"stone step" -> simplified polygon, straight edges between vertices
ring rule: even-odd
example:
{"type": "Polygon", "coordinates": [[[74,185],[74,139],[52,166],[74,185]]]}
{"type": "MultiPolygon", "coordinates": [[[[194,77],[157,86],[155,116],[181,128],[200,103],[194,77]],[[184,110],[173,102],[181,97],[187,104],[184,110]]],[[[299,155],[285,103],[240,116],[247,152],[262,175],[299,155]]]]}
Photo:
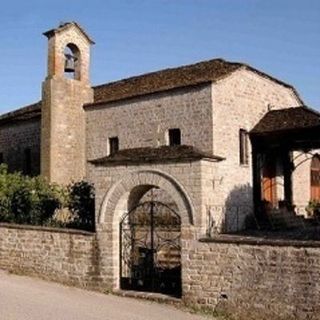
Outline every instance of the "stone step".
{"type": "Polygon", "coordinates": [[[282,216],[281,213],[276,213],[278,214],[273,214],[269,216],[269,218],[273,228],[278,228],[276,229],[283,228],[296,228],[298,227],[303,228],[307,227],[304,220],[306,219],[302,216],[297,216],[293,214],[284,213],[282,216]]]}

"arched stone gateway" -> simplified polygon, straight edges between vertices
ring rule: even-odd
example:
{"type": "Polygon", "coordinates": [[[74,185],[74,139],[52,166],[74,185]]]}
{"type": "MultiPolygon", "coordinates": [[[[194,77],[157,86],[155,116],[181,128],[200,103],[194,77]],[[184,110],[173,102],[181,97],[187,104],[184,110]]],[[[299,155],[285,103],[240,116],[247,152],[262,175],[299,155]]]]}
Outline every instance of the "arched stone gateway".
{"type": "Polygon", "coordinates": [[[113,289],[127,289],[158,292],[177,295],[181,295],[181,246],[185,238],[190,236],[189,232],[193,225],[194,216],[192,203],[181,185],[172,176],[157,170],[145,170],[128,173],[124,176],[109,189],[103,199],[97,223],[102,244],[105,249],[104,259],[113,281],[113,289]]]}
{"type": "MultiPolygon", "coordinates": [[[[194,218],[193,207],[189,198],[186,192],[179,182],[173,177],[159,170],[142,170],[128,173],[119,181],[112,186],[107,193],[102,203],[98,219],[98,223],[113,223],[115,219],[118,222],[123,212],[115,211],[115,210],[121,201],[129,201],[129,196],[133,197],[135,192],[139,193],[144,190],[143,194],[153,187],[157,187],[167,192],[172,198],[178,206],[182,221],[182,224],[187,224],[185,225],[193,224],[194,218]]],[[[128,209],[125,202],[125,206],[121,206],[124,211],[128,209]]]]}

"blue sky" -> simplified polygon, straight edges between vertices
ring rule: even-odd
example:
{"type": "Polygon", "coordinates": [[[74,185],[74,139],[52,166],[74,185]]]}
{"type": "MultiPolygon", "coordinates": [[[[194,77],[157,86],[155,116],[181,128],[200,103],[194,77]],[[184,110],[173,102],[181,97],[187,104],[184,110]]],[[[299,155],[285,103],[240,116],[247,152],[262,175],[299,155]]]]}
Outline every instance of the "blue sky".
{"type": "Polygon", "coordinates": [[[46,74],[47,42],[42,32],[57,26],[61,21],[78,21],[96,42],[92,52],[91,79],[94,85],[168,67],[172,67],[218,57],[233,61],[245,62],[295,86],[307,105],[320,110],[320,0],[140,0],[92,0],[88,1],[76,0],[60,0],[50,1],[42,0],[12,1],[1,2],[0,57],[0,112],[2,113],[39,100],[41,96],[41,84],[46,74]]]}

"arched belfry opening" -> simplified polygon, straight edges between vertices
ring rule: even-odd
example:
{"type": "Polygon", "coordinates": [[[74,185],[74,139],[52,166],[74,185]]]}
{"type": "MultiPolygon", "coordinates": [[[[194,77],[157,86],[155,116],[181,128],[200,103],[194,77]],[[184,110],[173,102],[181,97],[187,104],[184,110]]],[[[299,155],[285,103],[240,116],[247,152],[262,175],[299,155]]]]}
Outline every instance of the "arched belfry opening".
{"type": "Polygon", "coordinates": [[[74,44],[72,43],[68,43],[64,49],[64,74],[66,78],[77,80],[81,80],[81,56],[79,48],[74,44]]]}

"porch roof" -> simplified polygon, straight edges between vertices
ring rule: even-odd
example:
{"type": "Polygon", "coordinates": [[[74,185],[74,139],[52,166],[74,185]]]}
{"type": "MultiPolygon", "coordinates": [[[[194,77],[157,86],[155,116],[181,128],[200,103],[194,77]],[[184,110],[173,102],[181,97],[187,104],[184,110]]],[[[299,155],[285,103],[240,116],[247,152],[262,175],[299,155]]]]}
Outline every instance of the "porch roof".
{"type": "Polygon", "coordinates": [[[264,116],[250,132],[250,137],[255,148],[272,148],[276,147],[294,150],[299,150],[320,148],[320,113],[306,106],[300,106],[291,108],[269,111],[264,116]]]}
{"type": "Polygon", "coordinates": [[[320,113],[308,107],[304,106],[289,108],[286,109],[274,110],[267,112],[264,116],[258,123],[251,131],[251,134],[257,135],[261,135],[273,132],[302,129],[313,127],[320,126],[320,113]]]}
{"type": "Polygon", "coordinates": [[[201,151],[196,148],[192,146],[184,145],[180,145],[178,146],[161,146],[156,148],[150,147],[137,148],[125,149],[120,150],[113,154],[98,159],[90,160],[88,161],[95,165],[117,165],[126,164],[149,163],[177,162],[184,161],[194,161],[204,159],[216,162],[220,161],[225,160],[225,158],[201,151]]]}

